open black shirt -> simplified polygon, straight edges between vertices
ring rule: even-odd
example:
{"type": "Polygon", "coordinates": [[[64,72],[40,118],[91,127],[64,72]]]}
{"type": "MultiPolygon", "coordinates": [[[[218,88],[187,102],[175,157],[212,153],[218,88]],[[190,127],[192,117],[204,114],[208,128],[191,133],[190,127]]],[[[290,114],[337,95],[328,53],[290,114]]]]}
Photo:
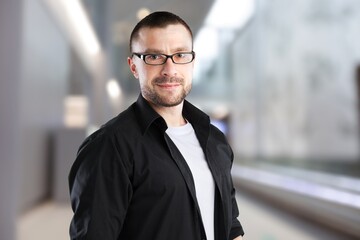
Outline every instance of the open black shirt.
{"type": "MultiPolygon", "coordinates": [[[[146,239],[157,240],[195,240],[206,239],[196,198],[195,188],[191,172],[180,152],[166,133],[167,126],[163,118],[154,111],[144,98],[140,95],[137,101],[128,108],[87,138],[79,148],[78,154],[69,174],[69,182],[72,207],[74,214],[70,228],[71,239],[102,240],[142,240],[146,239]]],[[[233,153],[224,136],[219,130],[210,124],[209,117],[185,100],[183,111],[184,117],[192,124],[206,158],[215,181],[215,240],[231,239],[244,234],[241,224],[237,219],[238,215],[238,210],[235,198],[235,192],[230,174],[233,158],[233,153]]]]}

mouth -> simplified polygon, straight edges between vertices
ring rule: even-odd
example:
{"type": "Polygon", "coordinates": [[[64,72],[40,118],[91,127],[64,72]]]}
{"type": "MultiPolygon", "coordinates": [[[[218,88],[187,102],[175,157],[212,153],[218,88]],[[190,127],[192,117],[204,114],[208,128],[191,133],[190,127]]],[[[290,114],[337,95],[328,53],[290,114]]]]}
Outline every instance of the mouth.
{"type": "Polygon", "coordinates": [[[166,89],[170,89],[175,88],[181,85],[180,83],[163,83],[159,84],[155,84],[161,88],[166,89]]]}
{"type": "Polygon", "coordinates": [[[175,89],[180,86],[182,85],[182,79],[180,78],[168,78],[162,77],[164,78],[159,78],[154,81],[155,85],[160,88],[166,90],[170,90],[175,89]]]}

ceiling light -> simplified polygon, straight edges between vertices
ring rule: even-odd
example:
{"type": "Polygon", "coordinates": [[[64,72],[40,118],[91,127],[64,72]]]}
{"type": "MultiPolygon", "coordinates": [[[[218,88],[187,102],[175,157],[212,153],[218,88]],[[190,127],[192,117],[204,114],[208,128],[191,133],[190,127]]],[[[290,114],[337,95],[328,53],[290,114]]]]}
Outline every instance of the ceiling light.
{"type": "Polygon", "coordinates": [[[106,88],[108,93],[111,98],[115,99],[120,97],[121,93],[121,89],[116,79],[110,79],[107,83],[106,88]]]}
{"type": "Polygon", "coordinates": [[[84,45],[88,51],[89,53],[94,54],[98,53],[100,49],[100,46],[95,34],[94,30],[88,17],[83,6],[81,4],[79,0],[70,0],[72,1],[65,0],[67,1],[62,1],[69,18],[70,18],[72,23],[73,23],[76,30],[79,34],[80,39],[81,38],[84,45]]]}
{"type": "Polygon", "coordinates": [[[144,18],[145,17],[150,14],[150,10],[146,8],[142,8],[137,11],[137,16],[138,20],[140,20],[144,18]]]}
{"type": "Polygon", "coordinates": [[[218,28],[229,29],[239,29],[243,27],[253,14],[255,9],[255,0],[244,0],[237,2],[238,6],[234,8],[234,2],[231,0],[216,0],[209,13],[205,22],[207,25],[218,28]]]}

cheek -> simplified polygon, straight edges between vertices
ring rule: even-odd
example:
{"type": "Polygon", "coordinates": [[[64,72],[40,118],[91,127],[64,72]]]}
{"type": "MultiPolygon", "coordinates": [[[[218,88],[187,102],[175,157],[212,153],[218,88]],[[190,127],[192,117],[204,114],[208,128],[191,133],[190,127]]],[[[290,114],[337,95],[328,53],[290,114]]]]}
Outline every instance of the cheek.
{"type": "Polygon", "coordinates": [[[148,73],[147,75],[146,71],[140,71],[138,72],[139,80],[142,82],[146,82],[146,79],[148,79],[148,73]]]}
{"type": "Polygon", "coordinates": [[[185,76],[185,78],[187,82],[188,85],[191,85],[192,83],[193,75],[193,71],[191,70],[193,69],[189,70],[185,76]]]}
{"type": "Polygon", "coordinates": [[[146,74],[146,70],[145,69],[144,70],[142,66],[138,66],[136,70],[137,77],[140,81],[144,81],[142,80],[147,78],[146,74]]]}
{"type": "Polygon", "coordinates": [[[139,68],[138,71],[139,80],[143,83],[146,84],[150,84],[153,79],[157,77],[158,77],[158,71],[155,67],[157,66],[149,66],[153,68],[150,68],[147,66],[142,67],[144,68],[139,68]]]}
{"type": "Polygon", "coordinates": [[[153,78],[153,76],[149,74],[149,73],[145,71],[146,72],[140,72],[139,75],[138,79],[139,81],[140,86],[150,86],[153,78]]]}

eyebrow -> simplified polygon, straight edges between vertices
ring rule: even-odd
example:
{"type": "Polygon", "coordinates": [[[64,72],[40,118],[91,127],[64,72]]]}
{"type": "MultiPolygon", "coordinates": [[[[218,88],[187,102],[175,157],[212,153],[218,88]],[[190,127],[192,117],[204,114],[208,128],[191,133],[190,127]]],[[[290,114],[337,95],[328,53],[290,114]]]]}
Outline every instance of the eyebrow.
{"type": "MultiPolygon", "coordinates": [[[[190,50],[186,47],[177,47],[179,48],[172,49],[171,52],[189,52],[193,50],[190,50]]],[[[147,50],[146,48],[144,52],[148,53],[163,54],[163,51],[157,49],[149,48],[147,50]]]]}

